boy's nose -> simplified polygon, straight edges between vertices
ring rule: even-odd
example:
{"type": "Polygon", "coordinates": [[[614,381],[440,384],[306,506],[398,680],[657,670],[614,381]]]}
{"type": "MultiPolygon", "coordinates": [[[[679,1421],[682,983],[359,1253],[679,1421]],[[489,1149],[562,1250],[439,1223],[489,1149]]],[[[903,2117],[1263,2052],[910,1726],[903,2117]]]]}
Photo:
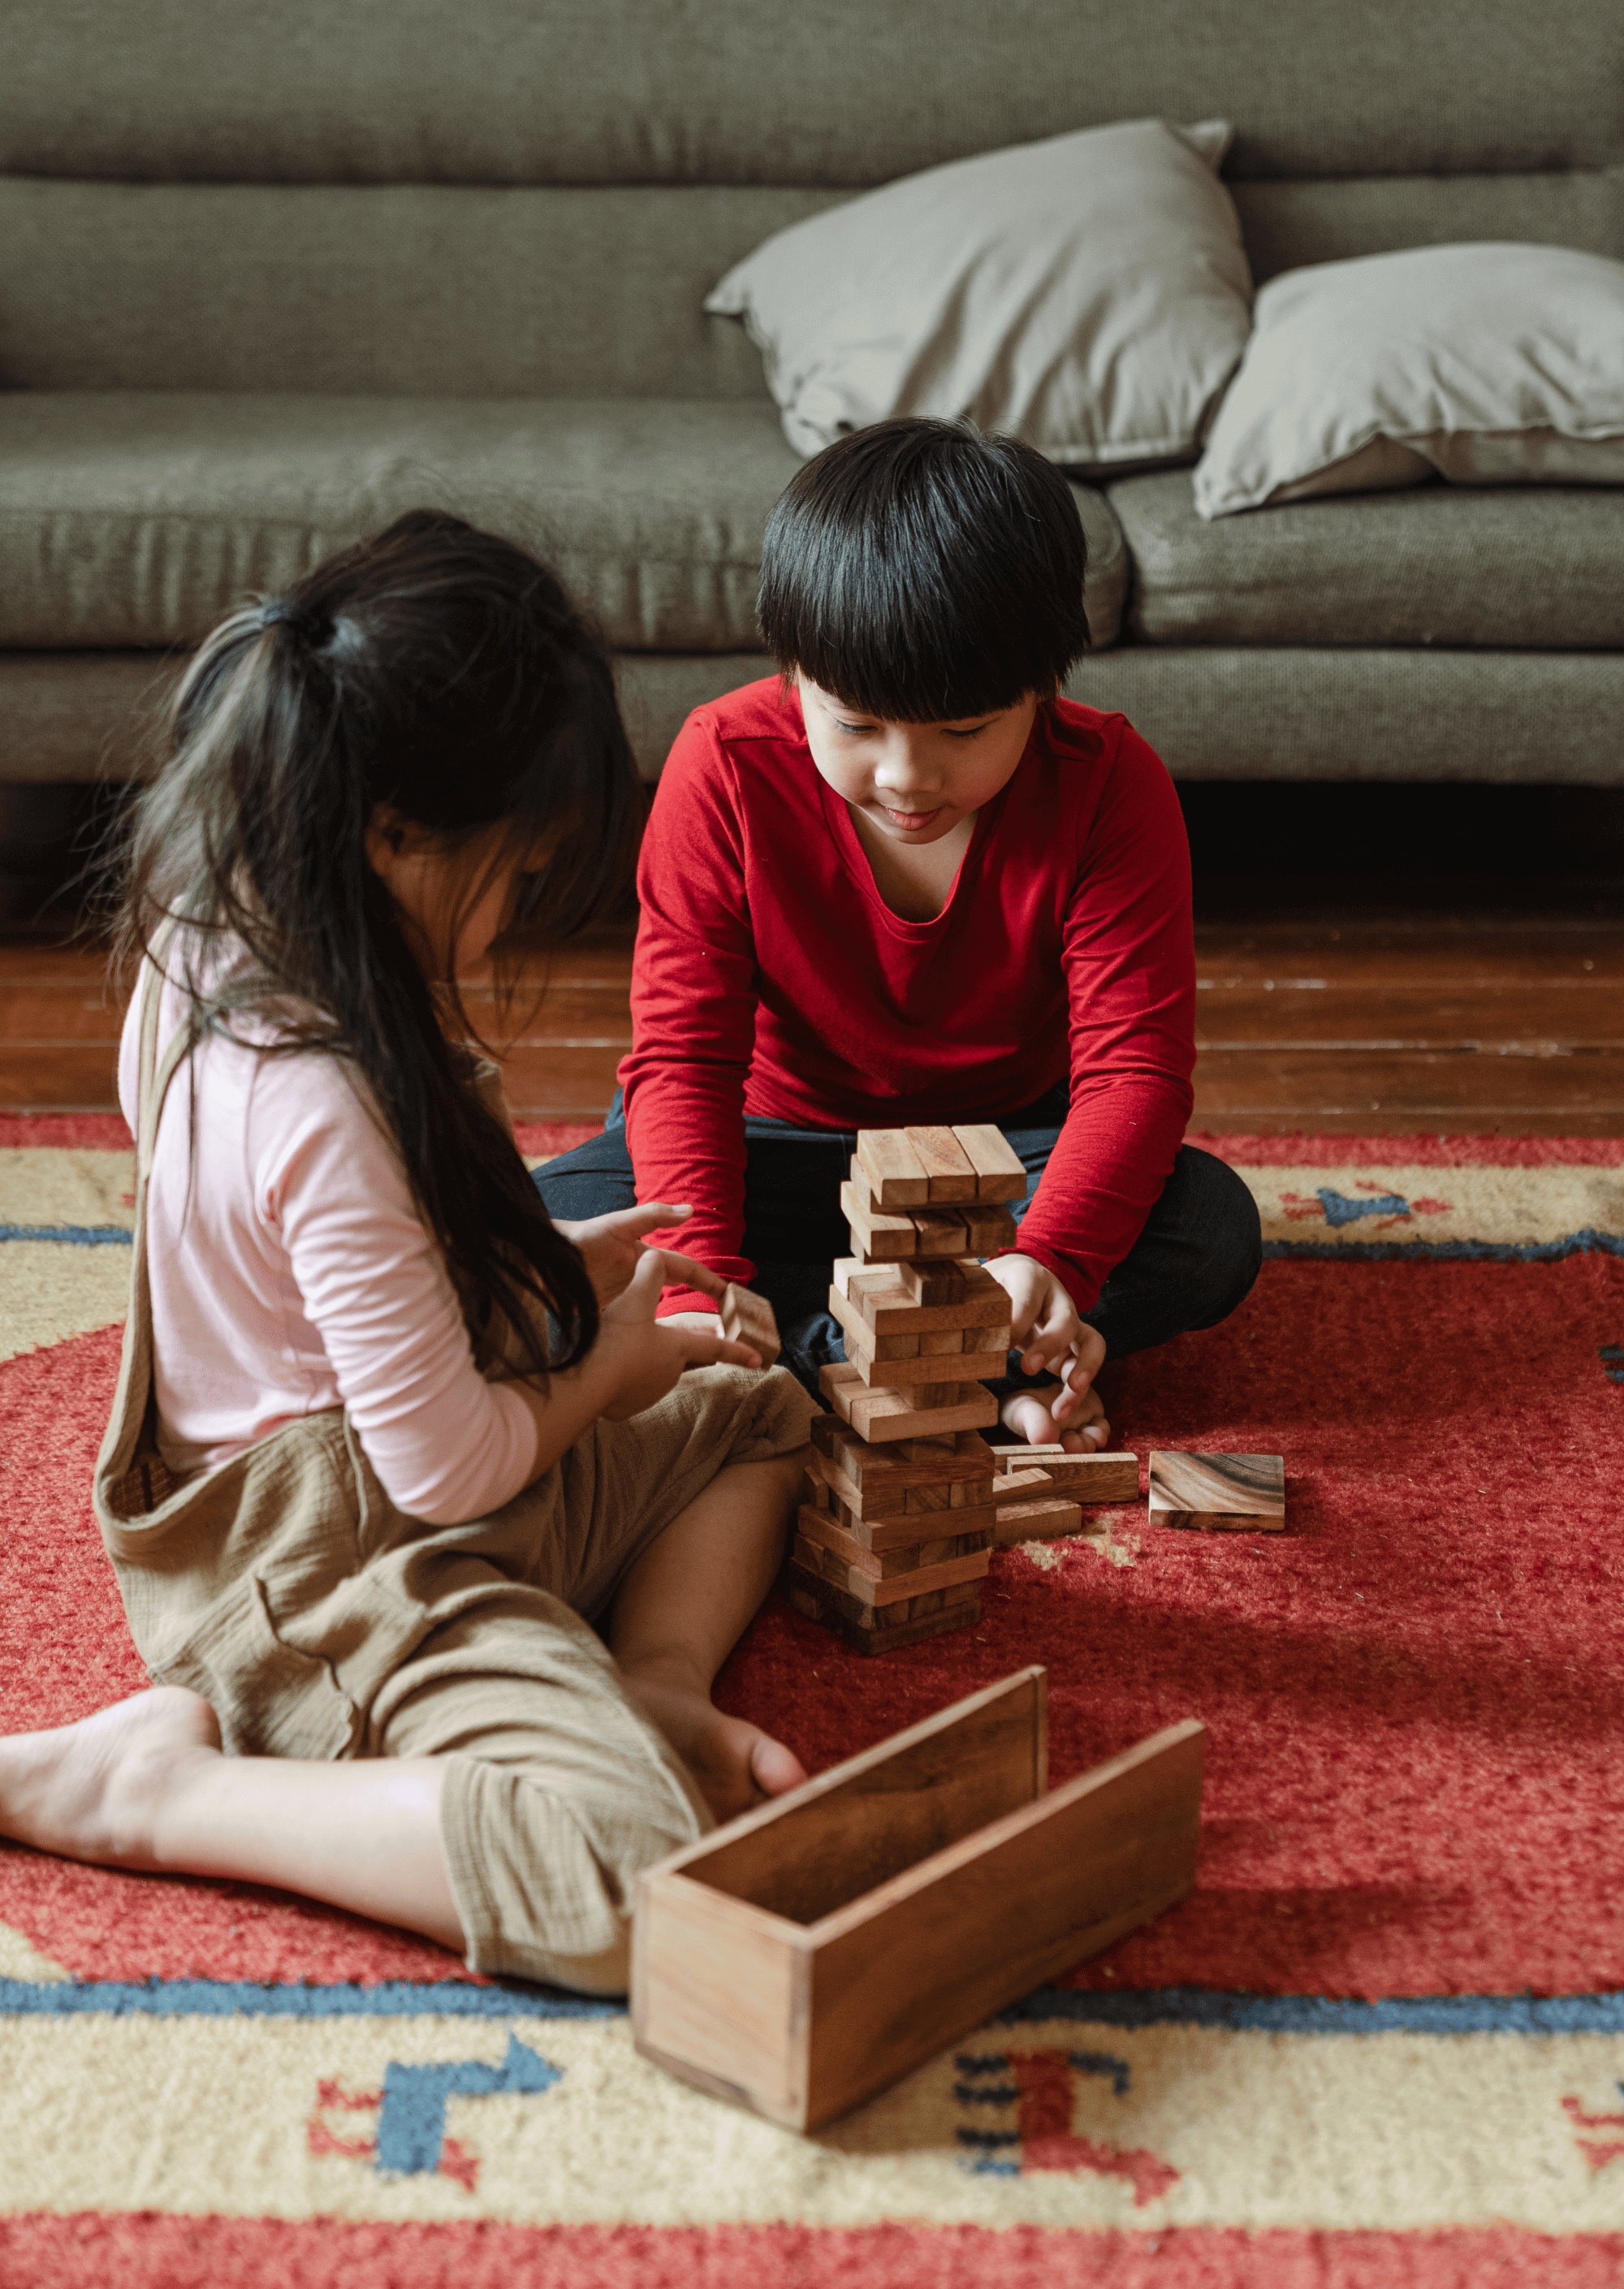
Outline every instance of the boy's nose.
{"type": "Polygon", "coordinates": [[[875,788],[897,798],[920,796],[935,799],[940,793],[939,784],[921,778],[916,766],[908,758],[885,759],[875,768],[874,779],[875,788]]]}

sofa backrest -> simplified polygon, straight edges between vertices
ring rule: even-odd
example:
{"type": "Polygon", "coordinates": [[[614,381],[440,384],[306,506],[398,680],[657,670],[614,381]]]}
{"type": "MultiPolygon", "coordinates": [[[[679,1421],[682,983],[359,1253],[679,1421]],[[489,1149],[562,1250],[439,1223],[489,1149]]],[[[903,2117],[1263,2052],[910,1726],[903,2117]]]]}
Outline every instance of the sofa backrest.
{"type": "Polygon", "coordinates": [[[760,362],[735,322],[704,318],[698,303],[723,268],[774,229],[876,182],[967,154],[1119,118],[1231,119],[1238,132],[1227,168],[1259,279],[1299,262],[1462,237],[1548,241],[1624,257],[1624,8],[1606,0],[283,0],[257,11],[222,0],[9,0],[0,68],[0,386],[54,388],[175,387],[494,396],[760,396],[760,362]]]}

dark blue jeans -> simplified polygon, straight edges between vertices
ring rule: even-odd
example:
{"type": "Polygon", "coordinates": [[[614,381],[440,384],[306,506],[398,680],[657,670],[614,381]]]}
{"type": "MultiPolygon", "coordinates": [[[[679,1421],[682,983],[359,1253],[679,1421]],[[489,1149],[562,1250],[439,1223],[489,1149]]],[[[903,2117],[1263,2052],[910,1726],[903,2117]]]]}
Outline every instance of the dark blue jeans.
{"type": "MultiPolygon", "coordinates": [[[[1178,1334],[1216,1325],[1238,1305],[1255,1282],[1261,1262],[1261,1229],[1252,1193],[1227,1163],[1185,1145],[1133,1249],[1109,1276],[1087,1320],[1102,1334],[1111,1359],[1159,1344],[1178,1334]]],[[[816,1396],[819,1367],[844,1359],[841,1329],[826,1307],[832,1262],[851,1251],[838,1193],[856,1145],[853,1133],[802,1130],[780,1122],[747,1119],[744,1253],[758,1267],[752,1285],[775,1306],[786,1364],[816,1396]]],[[[580,1221],[636,1205],[635,1186],[618,1092],[604,1132],[539,1169],[535,1180],[551,1215],[580,1221]]],[[[1063,1089],[998,1124],[1029,1171],[1028,1198],[1011,1206],[1020,1221],[1057,1141],[1067,1107],[1063,1089]]],[[[1005,1390],[1050,1380],[1024,1376],[1013,1353],[1005,1390]]]]}

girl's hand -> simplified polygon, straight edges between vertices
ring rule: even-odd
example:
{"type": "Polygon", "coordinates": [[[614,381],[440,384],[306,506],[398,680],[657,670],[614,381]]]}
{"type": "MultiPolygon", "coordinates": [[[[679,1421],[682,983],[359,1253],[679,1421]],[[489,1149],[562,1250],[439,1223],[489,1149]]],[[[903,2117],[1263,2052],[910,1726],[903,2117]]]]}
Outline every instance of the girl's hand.
{"type": "MultiPolygon", "coordinates": [[[[581,1251],[601,1308],[620,1297],[649,1254],[646,1234],[682,1224],[693,1214],[689,1206],[656,1202],[579,1222],[554,1219],[555,1228],[581,1251]]],[[[686,1285],[720,1297],[724,1285],[719,1276],[694,1260],[665,1251],[667,1263],[677,1268],[665,1275],[669,1283],[686,1285]]]]}
{"type": "MultiPolygon", "coordinates": [[[[703,1284],[691,1277],[703,1269],[680,1255],[645,1248],[617,1299],[604,1309],[593,1359],[602,1354],[613,1375],[613,1392],[599,1411],[609,1420],[625,1420],[658,1403],[689,1368],[720,1363],[760,1368],[761,1358],[752,1348],[721,1337],[719,1320],[714,1333],[655,1317],[664,1284],[722,1285],[712,1273],[705,1273],[703,1284]]],[[[670,1209],[660,1208],[658,1217],[669,1221],[670,1209]]]]}
{"type": "Polygon", "coordinates": [[[1002,1421],[1032,1443],[1060,1442],[1079,1452],[1104,1447],[1111,1428],[1091,1384],[1105,1358],[1105,1344],[1095,1330],[1082,1322],[1064,1286],[1051,1271],[1033,1258],[1015,1252],[990,1260],[984,1267],[1011,1296],[1012,1347],[1020,1349],[1022,1371],[1033,1376],[1047,1372],[1059,1376],[1059,1388],[1009,1394],[1003,1404],[1002,1421]]]}

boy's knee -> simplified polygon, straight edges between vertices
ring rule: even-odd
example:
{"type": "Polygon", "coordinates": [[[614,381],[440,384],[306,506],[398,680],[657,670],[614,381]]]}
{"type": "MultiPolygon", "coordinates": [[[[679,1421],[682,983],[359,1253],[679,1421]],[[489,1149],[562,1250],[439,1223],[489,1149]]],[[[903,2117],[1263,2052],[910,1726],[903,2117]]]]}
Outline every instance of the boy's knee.
{"type": "Polygon", "coordinates": [[[470,1969],[543,1982],[595,1995],[624,1993],[628,1984],[631,1919],[637,1874],[703,1834],[708,1816],[661,1772],[628,1769],[622,1785],[579,1792],[550,1783],[549,1775],[456,1756],[448,1761],[442,1802],[442,1835],[447,1867],[466,1941],[466,1960],[470,1969]]]}
{"type": "Polygon", "coordinates": [[[1188,1145],[1180,1149],[1179,1164],[1187,1196],[1182,1208],[1201,1260],[1201,1280],[1206,1315],[1190,1321],[1190,1327],[1213,1326],[1236,1310],[1254,1286],[1262,1262],[1261,1222],[1255,1200],[1245,1181],[1227,1162],[1188,1145]]]}
{"type": "Polygon", "coordinates": [[[623,1129],[607,1130],[534,1170],[533,1180],[550,1214],[577,1222],[635,1207],[635,1177],[623,1129]]]}

